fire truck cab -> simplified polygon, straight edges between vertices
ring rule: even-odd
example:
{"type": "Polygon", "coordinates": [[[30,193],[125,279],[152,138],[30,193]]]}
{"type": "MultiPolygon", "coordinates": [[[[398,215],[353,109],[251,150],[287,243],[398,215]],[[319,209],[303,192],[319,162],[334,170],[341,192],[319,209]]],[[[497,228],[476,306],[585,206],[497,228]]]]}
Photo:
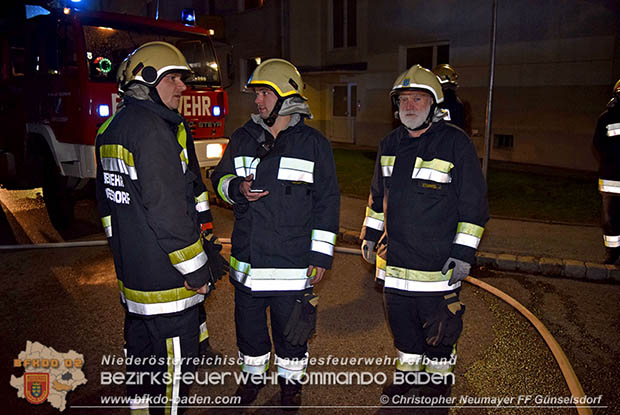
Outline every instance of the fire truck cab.
{"type": "Polygon", "coordinates": [[[200,166],[206,170],[217,165],[228,142],[224,134],[224,120],[228,110],[227,94],[222,87],[219,65],[208,30],[171,22],[119,14],[63,9],[49,11],[26,19],[21,30],[0,33],[0,155],[0,184],[7,189],[26,189],[40,186],[52,224],[59,229],[69,226],[73,219],[74,194],[96,176],[94,145],[97,130],[115,111],[119,102],[116,80],[117,68],[127,55],[143,43],[156,40],[172,43],[182,51],[195,74],[181,100],[179,111],[189,122],[200,166]]]}

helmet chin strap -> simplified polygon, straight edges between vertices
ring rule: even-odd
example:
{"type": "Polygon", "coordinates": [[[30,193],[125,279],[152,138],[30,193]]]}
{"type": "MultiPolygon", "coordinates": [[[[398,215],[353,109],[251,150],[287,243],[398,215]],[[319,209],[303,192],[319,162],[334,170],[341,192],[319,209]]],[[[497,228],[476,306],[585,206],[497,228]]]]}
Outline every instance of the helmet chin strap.
{"type": "Polygon", "coordinates": [[[273,126],[278,116],[278,114],[281,108],[284,101],[285,100],[280,97],[278,97],[278,99],[275,104],[273,109],[267,118],[263,120],[265,124],[269,127],[273,126]]]}
{"type": "Polygon", "coordinates": [[[403,122],[403,126],[410,131],[417,131],[422,130],[428,127],[432,124],[432,118],[436,107],[436,103],[433,103],[430,108],[428,115],[424,122],[419,126],[415,128],[411,128],[407,127],[403,122]]]}

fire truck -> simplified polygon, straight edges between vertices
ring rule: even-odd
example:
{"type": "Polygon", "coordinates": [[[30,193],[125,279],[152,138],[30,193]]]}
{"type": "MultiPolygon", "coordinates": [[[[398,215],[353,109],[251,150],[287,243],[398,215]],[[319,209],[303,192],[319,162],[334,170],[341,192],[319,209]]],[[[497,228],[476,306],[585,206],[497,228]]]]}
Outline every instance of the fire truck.
{"type": "Polygon", "coordinates": [[[115,111],[119,102],[116,80],[117,67],[130,53],[143,43],[156,40],[170,42],[182,51],[195,75],[188,83],[178,110],[188,120],[195,142],[197,156],[203,172],[217,165],[228,142],[224,134],[224,122],[228,109],[227,95],[222,86],[220,68],[208,29],[178,23],[120,14],[88,11],[45,9],[44,13],[26,17],[21,29],[0,32],[0,185],[8,189],[26,189],[42,187],[44,200],[52,224],[59,229],[69,227],[73,220],[76,194],[95,178],[96,169],[94,143],[97,130],[115,111]]]}

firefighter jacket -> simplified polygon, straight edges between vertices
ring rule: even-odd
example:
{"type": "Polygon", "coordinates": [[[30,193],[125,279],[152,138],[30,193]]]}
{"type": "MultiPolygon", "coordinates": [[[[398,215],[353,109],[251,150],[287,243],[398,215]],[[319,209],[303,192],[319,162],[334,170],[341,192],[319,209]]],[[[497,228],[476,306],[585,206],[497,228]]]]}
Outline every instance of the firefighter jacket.
{"type": "Polygon", "coordinates": [[[385,290],[414,295],[446,293],[460,288],[460,282],[453,285],[448,284],[452,270],[445,275],[440,272],[447,259],[451,257],[472,263],[488,217],[487,188],[474,146],[463,131],[442,120],[433,124],[418,138],[411,137],[405,127],[400,126],[383,139],[380,144],[361,238],[376,242],[383,236],[383,243],[387,242],[387,254],[377,257],[377,277],[385,279],[385,290]]]}
{"type": "Polygon", "coordinates": [[[196,176],[187,165],[191,163],[187,146],[188,132],[179,114],[151,101],[143,101],[125,97],[124,106],[99,129],[96,141],[97,176],[97,198],[103,226],[112,251],[121,295],[121,301],[129,313],[143,317],[182,312],[203,302],[205,296],[184,288],[184,282],[195,288],[203,286],[208,280],[207,259],[199,237],[198,213],[205,212],[202,200],[196,200],[196,176]]]}
{"type": "Polygon", "coordinates": [[[460,98],[457,96],[455,91],[451,89],[446,89],[443,91],[444,95],[444,100],[439,106],[443,109],[447,111],[445,119],[451,123],[463,129],[465,128],[465,112],[464,105],[460,98]]]}
{"type": "Polygon", "coordinates": [[[299,114],[293,114],[292,120],[299,119],[297,123],[291,122],[288,127],[279,133],[275,141],[268,130],[251,120],[234,132],[222,159],[210,178],[219,196],[233,206],[235,216],[230,263],[230,279],[235,286],[254,295],[270,295],[294,292],[311,288],[310,279],[306,275],[309,265],[330,269],[339,221],[339,192],[331,145],[318,131],[306,125],[299,114]],[[239,184],[249,174],[255,174],[252,188],[266,190],[269,194],[251,203],[240,193],[239,184]]]}
{"type": "Polygon", "coordinates": [[[612,102],[607,110],[601,114],[598,120],[593,141],[594,147],[600,159],[599,174],[599,191],[619,195],[620,193],[620,104],[615,98],[612,102]]]}

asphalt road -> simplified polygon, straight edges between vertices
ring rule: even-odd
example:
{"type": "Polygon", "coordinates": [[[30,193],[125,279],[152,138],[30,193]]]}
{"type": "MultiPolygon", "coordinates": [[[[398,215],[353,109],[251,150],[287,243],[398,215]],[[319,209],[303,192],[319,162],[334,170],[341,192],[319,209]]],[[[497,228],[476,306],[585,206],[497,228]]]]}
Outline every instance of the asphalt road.
{"type": "MultiPolygon", "coordinates": [[[[101,372],[123,371],[122,367],[102,363],[103,356],[122,354],[122,311],[111,256],[107,247],[85,248],[31,250],[0,252],[1,302],[3,345],[0,356],[5,381],[0,383],[1,412],[11,414],[53,414],[59,412],[47,403],[35,406],[19,398],[9,383],[10,375],[21,376],[23,369],[13,367],[13,361],[25,347],[27,341],[37,341],[60,352],[74,350],[85,356],[84,374],[89,382],[68,393],[66,414],[129,413],[125,408],[84,408],[101,405],[101,397],[123,395],[123,387],[102,384],[101,372]]],[[[317,335],[310,343],[310,355],[318,359],[307,371],[316,374],[343,373],[336,384],[327,385],[315,380],[304,388],[304,413],[425,413],[423,409],[380,409],[381,380],[391,381],[392,365],[385,362],[385,357],[394,358],[391,334],[385,321],[381,292],[372,279],[373,269],[357,256],[336,253],[334,267],[316,289],[321,297],[317,335]],[[354,376],[372,376],[369,384],[362,384],[354,376]],[[351,363],[350,358],[375,359],[351,363]]],[[[507,304],[479,288],[466,284],[460,296],[468,308],[464,317],[464,332],[459,341],[456,381],[451,393],[458,404],[470,398],[468,406],[437,410],[432,413],[471,414],[575,414],[575,408],[485,408],[477,399],[493,397],[512,398],[515,404],[519,396],[562,397],[571,395],[551,353],[533,327],[507,304]]],[[[573,366],[587,396],[602,396],[600,405],[607,407],[593,410],[595,414],[620,413],[618,369],[620,354],[620,286],[523,274],[494,273],[477,268],[472,274],[512,295],[542,320],[561,345],[573,366]]],[[[2,240],[23,243],[74,240],[102,239],[104,234],[96,232],[98,220],[92,201],[79,202],[76,228],[60,234],[50,227],[42,202],[35,192],[11,192],[0,190],[4,219],[0,217],[2,240]]],[[[208,325],[212,346],[225,357],[234,358],[236,354],[233,318],[233,290],[228,282],[222,281],[207,302],[208,325]]],[[[193,407],[189,414],[240,413],[272,414],[279,403],[279,387],[271,384],[262,390],[254,408],[193,407]]],[[[230,373],[223,383],[216,378],[209,385],[194,385],[191,392],[204,399],[231,396],[237,387],[231,375],[239,369],[233,365],[220,365],[199,373],[230,373]]],[[[232,225],[232,212],[213,206],[218,236],[229,236],[232,225]]]]}

